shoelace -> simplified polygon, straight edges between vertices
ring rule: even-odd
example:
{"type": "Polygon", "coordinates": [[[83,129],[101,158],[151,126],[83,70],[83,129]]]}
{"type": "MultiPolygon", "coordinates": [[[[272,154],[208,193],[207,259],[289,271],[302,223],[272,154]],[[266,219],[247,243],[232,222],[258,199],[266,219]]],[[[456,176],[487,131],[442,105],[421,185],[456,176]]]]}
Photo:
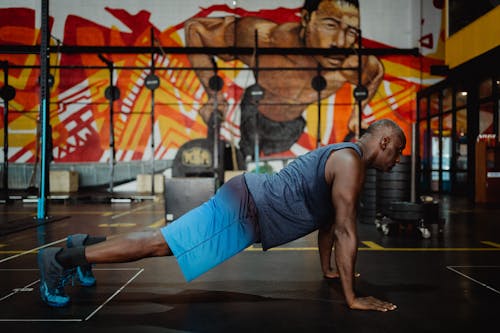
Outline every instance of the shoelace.
{"type": "Polygon", "coordinates": [[[71,280],[71,285],[74,286],[74,277],[75,269],[69,269],[64,271],[62,276],[59,280],[57,284],[57,291],[61,291],[63,290],[65,285],[68,284],[69,280],[71,280]]]}
{"type": "Polygon", "coordinates": [[[84,265],[86,266],[80,266],[80,270],[83,276],[88,277],[90,277],[92,274],[91,270],[91,266],[90,266],[84,265]]]}

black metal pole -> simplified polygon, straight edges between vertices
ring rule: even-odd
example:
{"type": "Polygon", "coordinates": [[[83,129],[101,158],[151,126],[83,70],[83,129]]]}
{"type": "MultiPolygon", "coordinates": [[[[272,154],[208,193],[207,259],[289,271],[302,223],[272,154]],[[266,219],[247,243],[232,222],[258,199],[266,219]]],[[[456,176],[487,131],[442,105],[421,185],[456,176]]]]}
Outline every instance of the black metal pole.
{"type": "Polygon", "coordinates": [[[112,62],[109,66],[111,94],[111,98],[109,100],[109,111],[110,117],[109,121],[110,131],[109,143],[110,157],[110,171],[109,188],[109,192],[113,194],[113,180],[114,176],[115,156],[115,149],[114,126],[114,103],[115,91],[113,83],[113,72],[114,70],[112,62]]]}
{"type": "MultiPolygon", "coordinates": [[[[256,119],[255,121],[256,127],[254,143],[254,153],[255,171],[257,174],[260,173],[259,166],[260,168],[260,146],[259,123],[259,117],[258,115],[259,111],[257,106],[257,112],[255,115],[256,119]]],[[[259,55],[258,32],[257,28],[254,32],[255,52],[255,67],[254,74],[257,86],[259,82],[259,55]]]]}
{"type": "MultiPolygon", "coordinates": [[[[216,183],[218,187],[220,181],[222,181],[219,177],[219,131],[220,123],[219,125],[218,97],[217,95],[221,87],[216,84],[213,90],[214,92],[213,100],[214,98],[213,107],[214,109],[212,114],[213,122],[213,163],[214,175],[216,179],[216,183]]],[[[218,80],[218,71],[216,61],[212,56],[212,58],[214,69],[214,78],[218,80]]]]}
{"type": "MultiPolygon", "coordinates": [[[[360,87],[363,85],[362,78],[362,34],[361,30],[358,30],[359,34],[358,38],[359,38],[357,57],[358,55],[358,87],[360,87]]],[[[362,136],[362,104],[362,100],[361,98],[357,100],[358,108],[358,131],[357,135],[358,139],[362,136]]]]}
{"type": "Polygon", "coordinates": [[[438,148],[439,152],[438,159],[439,157],[438,164],[438,192],[442,193],[443,187],[443,94],[441,90],[439,93],[438,102],[439,108],[438,113],[439,111],[438,122],[438,132],[439,130],[438,139],[438,148]]]}
{"type": "MultiPolygon", "coordinates": [[[[151,155],[152,153],[151,160],[151,193],[154,194],[155,192],[155,133],[154,129],[155,123],[155,90],[151,88],[151,155]]],[[[151,55],[151,75],[154,75],[155,71],[155,63],[154,58],[155,54],[153,51],[155,37],[154,36],[154,31],[152,27],[150,31],[151,35],[151,50],[152,48],[151,55]]]]}
{"type": "Polygon", "coordinates": [[[114,100],[118,98],[119,92],[117,88],[113,85],[114,75],[113,77],[114,67],[113,62],[110,60],[105,58],[102,54],[97,54],[100,60],[107,65],[109,73],[109,85],[105,92],[105,96],[109,102],[109,128],[110,126],[109,143],[110,156],[109,163],[110,167],[109,186],[108,191],[113,194],[113,180],[114,176],[115,154],[114,124],[114,100]]]}
{"type": "MultiPolygon", "coordinates": [[[[150,46],[139,47],[133,46],[104,46],[82,45],[77,46],[64,45],[60,46],[53,46],[49,48],[51,53],[78,54],[97,54],[101,53],[112,54],[150,54],[152,50],[150,46]]],[[[234,46],[224,47],[160,47],[159,51],[156,46],[154,52],[158,53],[179,54],[202,54],[217,55],[221,54],[242,55],[252,55],[256,52],[254,47],[238,47],[234,46]]],[[[259,50],[260,54],[269,55],[280,55],[284,54],[295,55],[352,55],[356,53],[352,48],[340,48],[330,47],[326,48],[300,47],[264,47],[259,50]]],[[[360,52],[364,55],[373,55],[377,56],[390,55],[398,55],[419,56],[419,48],[363,48],[360,52]]],[[[0,54],[37,54],[40,47],[39,45],[0,45],[0,54]]]]}
{"type": "MultiPolygon", "coordinates": [[[[9,165],[8,158],[8,148],[9,144],[8,139],[8,99],[4,97],[4,113],[3,117],[4,123],[4,134],[3,138],[4,138],[3,152],[4,156],[3,165],[3,190],[5,194],[5,198],[7,201],[9,192],[8,185],[8,169],[9,165]]],[[[3,70],[4,72],[4,87],[8,87],[8,64],[9,63],[5,62],[3,70]]]]}
{"type": "MultiPolygon", "coordinates": [[[[318,116],[317,135],[317,143],[316,147],[319,148],[321,144],[321,96],[321,90],[319,89],[317,89],[317,104],[318,110],[317,108],[318,116]]],[[[317,76],[320,77],[321,75],[321,66],[318,62],[317,71],[317,76]]]]}
{"type": "Polygon", "coordinates": [[[37,217],[39,221],[47,219],[47,199],[49,191],[49,160],[47,154],[48,143],[47,138],[49,122],[49,112],[50,108],[49,99],[49,68],[50,64],[49,39],[49,0],[42,0],[41,13],[41,37],[40,60],[41,71],[40,80],[40,111],[41,133],[41,163],[40,180],[37,217]]]}

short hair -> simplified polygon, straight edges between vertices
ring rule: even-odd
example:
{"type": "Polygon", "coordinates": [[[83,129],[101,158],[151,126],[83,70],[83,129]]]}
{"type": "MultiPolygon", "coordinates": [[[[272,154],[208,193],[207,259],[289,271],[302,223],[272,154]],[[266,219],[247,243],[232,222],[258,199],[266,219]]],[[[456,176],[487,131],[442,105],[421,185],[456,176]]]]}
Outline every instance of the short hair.
{"type": "Polygon", "coordinates": [[[393,121],[389,119],[381,119],[374,122],[366,129],[365,134],[369,134],[372,135],[376,133],[381,131],[383,129],[388,129],[392,131],[390,132],[396,133],[400,136],[402,141],[406,146],[406,137],[403,131],[398,124],[393,121]]]}
{"type": "MultiPolygon", "coordinates": [[[[327,1],[325,0],[305,0],[304,2],[303,9],[304,9],[309,13],[311,13],[317,10],[319,5],[322,1],[327,1]]],[[[332,0],[341,3],[347,3],[354,6],[359,9],[359,1],[357,0],[332,0]]]]}

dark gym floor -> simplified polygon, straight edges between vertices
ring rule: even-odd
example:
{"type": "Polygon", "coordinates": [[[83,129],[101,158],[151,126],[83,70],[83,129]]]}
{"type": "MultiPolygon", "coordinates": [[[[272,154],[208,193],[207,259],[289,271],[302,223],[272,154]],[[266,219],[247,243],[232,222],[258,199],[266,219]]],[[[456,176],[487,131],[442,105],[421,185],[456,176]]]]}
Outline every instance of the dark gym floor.
{"type": "MultiPolygon", "coordinates": [[[[47,213],[54,221],[0,236],[0,327],[3,332],[169,332],[326,332],[476,332],[497,330],[500,302],[500,207],[492,205],[474,205],[465,199],[444,197],[440,199],[441,213],[446,222],[441,236],[435,225],[431,225],[431,237],[425,240],[412,228],[397,228],[392,235],[385,235],[373,225],[359,224],[359,249],[356,270],[362,275],[355,280],[358,295],[371,295],[396,303],[399,309],[388,313],[353,311],[346,307],[338,281],[324,281],[320,270],[315,233],[274,250],[263,252],[255,246],[232,258],[191,283],[185,283],[174,258],[153,258],[125,264],[97,265],[94,270],[98,282],[95,287],[67,286],[66,290],[73,300],[68,307],[60,309],[49,308],[40,300],[36,253],[39,248],[52,245],[62,245],[67,235],[74,233],[106,235],[128,232],[163,225],[165,212],[162,199],[133,201],[129,203],[93,203],[82,200],[50,200],[47,213]]],[[[34,218],[37,210],[36,204],[18,201],[0,205],[0,226],[34,218]]]]}

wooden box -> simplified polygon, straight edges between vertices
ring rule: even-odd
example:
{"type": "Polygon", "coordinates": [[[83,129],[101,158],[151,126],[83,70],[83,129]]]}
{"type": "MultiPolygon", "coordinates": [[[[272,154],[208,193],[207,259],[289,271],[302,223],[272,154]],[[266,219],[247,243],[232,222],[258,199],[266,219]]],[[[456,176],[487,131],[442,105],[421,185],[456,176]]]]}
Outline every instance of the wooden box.
{"type": "Polygon", "coordinates": [[[55,171],[50,171],[49,176],[49,181],[50,183],[49,188],[51,193],[62,192],[66,193],[73,192],[77,192],[79,185],[79,176],[76,171],[62,170],[53,170],[55,171]]]}
{"type": "MultiPolygon", "coordinates": [[[[137,187],[136,191],[139,193],[151,193],[152,187],[152,175],[150,174],[138,174],[136,179],[137,181],[137,187]]],[[[154,177],[154,192],[157,193],[163,193],[164,191],[164,175],[162,174],[155,174],[154,177]]]]}

